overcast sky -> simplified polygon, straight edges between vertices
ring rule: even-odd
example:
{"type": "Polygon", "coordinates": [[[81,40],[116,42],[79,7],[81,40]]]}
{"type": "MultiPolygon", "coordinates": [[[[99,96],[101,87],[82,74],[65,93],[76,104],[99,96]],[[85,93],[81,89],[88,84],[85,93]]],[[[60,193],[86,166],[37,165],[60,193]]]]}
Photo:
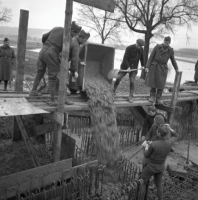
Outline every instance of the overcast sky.
{"type": "MultiPolygon", "coordinates": [[[[19,23],[19,19],[20,9],[29,10],[29,17],[28,28],[35,28],[50,29],[56,26],[62,26],[63,28],[64,22],[64,18],[65,6],[66,0],[0,0],[1,4],[0,7],[7,7],[12,9],[12,22],[4,24],[1,23],[0,25],[18,27],[19,23]]],[[[172,37],[172,41],[171,45],[175,48],[198,48],[198,25],[194,25],[191,31],[187,32],[190,37],[190,44],[186,44],[186,27],[179,27],[178,30],[177,35],[172,37]]],[[[125,45],[134,43],[138,36],[133,34],[129,33],[126,38],[126,35],[122,37],[123,42],[125,45]]],[[[73,20],[76,20],[78,14],[77,10],[81,4],[74,2],[73,16],[73,20]]]]}

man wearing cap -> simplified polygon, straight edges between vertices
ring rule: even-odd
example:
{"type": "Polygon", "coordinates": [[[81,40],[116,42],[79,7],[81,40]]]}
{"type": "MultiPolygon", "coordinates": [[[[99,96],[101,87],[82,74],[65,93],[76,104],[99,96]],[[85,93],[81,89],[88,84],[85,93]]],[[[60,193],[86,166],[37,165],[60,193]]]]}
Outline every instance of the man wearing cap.
{"type": "Polygon", "coordinates": [[[148,143],[145,142],[142,146],[144,147],[144,156],[147,160],[147,161],[144,166],[141,174],[141,178],[143,181],[143,183],[140,189],[141,195],[141,200],[145,200],[146,187],[151,177],[154,176],[154,179],[155,185],[157,189],[157,195],[159,200],[163,200],[162,180],[163,173],[165,170],[165,163],[167,156],[169,153],[173,144],[178,140],[178,136],[177,133],[172,130],[168,124],[166,124],[159,127],[158,130],[159,140],[148,143]],[[167,135],[170,131],[171,129],[172,131],[172,136],[168,139],[167,140],[167,135]]]}
{"type": "Polygon", "coordinates": [[[145,140],[147,141],[156,140],[158,139],[157,134],[157,130],[160,126],[165,124],[165,117],[161,114],[159,113],[155,115],[153,124],[148,132],[147,132],[145,140]]]}
{"type": "Polygon", "coordinates": [[[144,122],[141,137],[142,135],[142,141],[144,141],[146,136],[148,132],[151,128],[153,124],[155,116],[156,116],[156,111],[158,110],[154,107],[156,106],[151,105],[153,106],[149,106],[148,109],[148,114],[145,119],[144,122]]]}
{"type": "Polygon", "coordinates": [[[78,35],[77,37],[72,38],[70,49],[69,55],[69,59],[71,62],[70,69],[69,69],[73,76],[77,79],[78,77],[78,69],[79,59],[80,45],[85,43],[89,38],[90,37],[90,33],[87,33],[83,30],[81,30],[78,35]]]}
{"type": "MultiPolygon", "coordinates": [[[[57,80],[57,76],[60,70],[60,66],[61,62],[59,55],[60,54],[62,50],[63,40],[63,33],[64,29],[61,27],[54,27],[50,32],[39,54],[39,56],[37,64],[37,74],[35,78],[32,90],[30,93],[30,96],[37,96],[41,95],[41,94],[37,92],[37,88],[40,81],[43,77],[46,70],[46,66],[48,69],[49,88],[50,94],[50,99],[49,106],[54,106],[58,104],[55,100],[56,86],[57,80]]],[[[78,41],[79,45],[84,43],[87,39],[82,36],[81,37],[75,36],[78,41]]],[[[71,58],[71,62],[75,62],[74,58],[76,58],[77,51],[76,47],[75,50],[69,50],[72,51],[71,56],[75,51],[75,56],[69,57],[70,60],[71,58]]],[[[73,104],[73,102],[72,102],[67,99],[65,99],[65,103],[69,105],[73,104]]],[[[78,74],[76,71],[75,75],[77,78],[78,74]]]]}
{"type": "MultiPolygon", "coordinates": [[[[131,45],[126,48],[123,60],[121,64],[121,70],[133,69],[137,69],[140,60],[142,68],[144,65],[143,47],[145,43],[142,39],[138,39],[136,42],[136,44],[131,45]]],[[[129,101],[131,104],[133,101],[134,85],[136,74],[137,76],[137,71],[133,71],[129,73],[130,88],[129,101]]],[[[116,80],[114,84],[114,88],[113,91],[115,95],[116,91],[116,90],[119,84],[122,79],[127,73],[128,72],[119,72],[116,80]]]]}
{"type": "Polygon", "coordinates": [[[161,100],[162,93],[165,86],[166,81],[168,72],[168,68],[167,64],[169,59],[170,59],[175,70],[177,72],[179,71],[174,55],[174,49],[169,46],[171,41],[171,37],[167,36],[169,37],[165,37],[164,41],[162,44],[158,45],[155,46],[150,56],[146,65],[146,70],[147,74],[145,82],[146,85],[151,88],[150,91],[150,96],[149,101],[154,104],[154,103],[159,104],[164,104],[161,100]]]}
{"type": "Polygon", "coordinates": [[[4,91],[7,91],[7,87],[8,81],[10,81],[12,77],[12,72],[13,68],[16,64],[16,59],[14,49],[10,47],[9,42],[10,42],[8,38],[5,38],[2,46],[0,46],[0,82],[3,81],[4,81],[4,91]]]}

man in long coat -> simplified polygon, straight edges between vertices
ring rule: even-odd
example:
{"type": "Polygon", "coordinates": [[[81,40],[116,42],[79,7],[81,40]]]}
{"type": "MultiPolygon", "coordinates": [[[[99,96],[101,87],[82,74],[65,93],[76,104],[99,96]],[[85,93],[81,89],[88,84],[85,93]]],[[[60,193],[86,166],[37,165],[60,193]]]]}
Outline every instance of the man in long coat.
{"type": "Polygon", "coordinates": [[[14,49],[10,47],[9,43],[9,39],[7,38],[4,39],[4,43],[0,48],[0,81],[4,81],[4,91],[7,91],[7,87],[8,81],[10,81],[12,77],[12,71],[15,64],[16,60],[14,49]]]}
{"type": "Polygon", "coordinates": [[[148,72],[146,77],[145,84],[152,89],[150,89],[150,96],[149,101],[154,104],[156,101],[156,104],[164,104],[161,100],[162,93],[164,89],[167,77],[168,72],[168,68],[167,64],[169,59],[170,59],[174,68],[176,72],[179,71],[174,55],[174,49],[169,46],[172,39],[168,36],[169,37],[165,37],[163,44],[157,45],[154,48],[150,56],[146,65],[146,72],[148,72]]]}
{"type": "MultiPolygon", "coordinates": [[[[50,101],[49,106],[54,106],[58,104],[55,100],[56,86],[57,80],[57,76],[60,70],[60,64],[61,64],[60,60],[59,55],[62,50],[63,38],[63,33],[64,29],[61,27],[55,27],[50,31],[46,40],[39,54],[39,56],[37,64],[37,74],[35,78],[32,90],[30,93],[30,96],[35,96],[42,95],[37,92],[37,88],[40,81],[43,77],[47,67],[48,69],[48,73],[50,97],[50,101]]],[[[87,34],[79,34],[76,38],[76,39],[78,43],[78,47],[79,48],[75,48],[76,52],[75,55],[73,51],[73,53],[75,58],[77,58],[76,54],[78,54],[80,46],[80,44],[84,44],[87,40],[87,34]]],[[[73,104],[73,102],[72,102],[67,99],[66,98],[65,103],[69,105],[73,104]]],[[[74,74],[77,79],[78,75],[77,70],[74,74]]],[[[74,61],[73,56],[72,58],[70,58],[73,63],[74,61]]]]}
{"type": "Polygon", "coordinates": [[[195,72],[194,76],[195,84],[197,84],[198,80],[198,60],[195,65],[195,72]]]}
{"type": "MultiPolygon", "coordinates": [[[[131,45],[126,48],[123,60],[120,67],[122,71],[123,70],[132,69],[136,69],[138,68],[139,60],[141,63],[142,68],[144,65],[144,61],[143,50],[142,45],[143,47],[145,43],[142,39],[138,39],[136,42],[136,44],[131,45]]],[[[136,74],[137,76],[137,71],[133,71],[129,73],[130,88],[129,101],[131,104],[133,101],[134,85],[136,74]]],[[[116,91],[116,90],[119,84],[122,79],[127,73],[128,72],[120,72],[119,71],[118,76],[114,84],[114,87],[113,91],[115,95],[116,91]]]]}

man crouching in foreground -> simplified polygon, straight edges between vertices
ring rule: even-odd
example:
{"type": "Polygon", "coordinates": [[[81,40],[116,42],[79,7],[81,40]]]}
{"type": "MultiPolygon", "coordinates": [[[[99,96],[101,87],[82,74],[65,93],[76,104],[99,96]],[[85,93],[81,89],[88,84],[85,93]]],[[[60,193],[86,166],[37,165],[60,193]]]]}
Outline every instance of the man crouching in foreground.
{"type": "Polygon", "coordinates": [[[154,178],[155,185],[157,189],[157,195],[159,200],[163,200],[162,179],[163,173],[165,170],[165,163],[167,156],[169,153],[174,142],[178,140],[178,136],[177,133],[170,128],[169,124],[164,124],[159,127],[158,130],[159,139],[155,141],[148,143],[145,142],[141,145],[145,148],[144,151],[144,157],[146,158],[146,162],[143,167],[141,178],[144,181],[141,188],[141,200],[145,200],[146,187],[152,175],[154,178]],[[170,133],[171,131],[171,136],[170,138],[168,137],[170,133]]]}

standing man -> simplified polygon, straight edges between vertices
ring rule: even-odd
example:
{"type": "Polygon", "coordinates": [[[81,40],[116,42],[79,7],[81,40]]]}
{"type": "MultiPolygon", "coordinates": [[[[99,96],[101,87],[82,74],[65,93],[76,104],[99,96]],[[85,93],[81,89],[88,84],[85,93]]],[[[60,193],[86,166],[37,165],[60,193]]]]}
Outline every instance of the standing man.
{"type": "Polygon", "coordinates": [[[4,41],[3,45],[0,48],[0,81],[4,81],[4,91],[7,91],[7,87],[8,81],[10,81],[12,77],[12,73],[13,67],[14,67],[16,63],[16,59],[14,49],[10,47],[9,42],[10,42],[8,38],[5,38],[4,41]]]}
{"type": "Polygon", "coordinates": [[[149,101],[154,104],[154,103],[159,104],[164,104],[161,100],[162,93],[164,89],[167,77],[168,72],[168,68],[167,64],[169,59],[171,59],[172,64],[176,72],[180,71],[179,70],[174,56],[174,49],[169,46],[171,41],[171,37],[167,36],[169,37],[165,37],[163,44],[155,46],[150,56],[146,65],[146,72],[148,72],[145,82],[147,86],[151,88],[150,91],[150,96],[149,101]]]}
{"type": "MultiPolygon", "coordinates": [[[[48,78],[50,95],[50,99],[49,106],[54,106],[58,104],[55,100],[55,92],[56,88],[57,76],[60,70],[60,66],[61,62],[59,55],[62,50],[63,40],[63,33],[64,29],[61,27],[55,27],[50,31],[46,40],[39,54],[39,56],[37,66],[37,74],[35,78],[32,90],[30,93],[30,96],[35,96],[42,95],[37,92],[37,88],[40,82],[40,81],[43,77],[46,70],[47,67],[48,69],[48,78]]],[[[84,44],[84,42],[88,39],[83,37],[84,35],[76,35],[76,39],[79,45],[75,49],[75,55],[73,55],[71,61],[71,62],[75,62],[75,60],[73,57],[74,56],[76,59],[76,53],[77,55],[79,51],[78,48],[80,48],[80,44],[84,44]]],[[[74,103],[72,102],[67,99],[65,101],[66,104],[71,105],[74,103]]],[[[75,76],[78,76],[78,73],[76,71],[75,76]]]]}
{"type": "Polygon", "coordinates": [[[145,200],[146,187],[152,175],[153,176],[154,176],[155,185],[157,189],[157,195],[159,200],[163,200],[162,180],[163,173],[165,170],[165,163],[167,156],[169,153],[174,142],[178,140],[178,136],[175,131],[172,130],[168,124],[167,124],[160,126],[158,129],[158,133],[159,137],[158,140],[154,141],[153,142],[149,144],[145,142],[141,145],[145,148],[144,153],[144,157],[147,159],[145,165],[144,163],[143,169],[141,175],[142,180],[143,178],[143,183],[141,189],[140,187],[141,195],[141,200],[145,200]],[[172,135],[168,140],[167,135],[167,134],[171,131],[172,135]]]}
{"type": "Polygon", "coordinates": [[[156,111],[158,110],[154,107],[156,106],[151,105],[153,106],[149,106],[148,109],[148,114],[145,119],[144,122],[141,137],[142,135],[142,141],[144,141],[146,136],[148,132],[151,128],[153,124],[155,116],[156,116],[156,111]]]}
{"type": "Polygon", "coordinates": [[[195,72],[194,76],[195,84],[197,84],[198,80],[198,60],[195,65],[195,72]]]}
{"type": "MultiPolygon", "coordinates": [[[[137,69],[139,61],[141,62],[141,65],[143,68],[144,64],[143,47],[145,44],[145,43],[142,39],[138,39],[136,42],[136,44],[131,45],[126,48],[123,60],[120,69],[121,67],[121,70],[133,69],[137,69]]],[[[137,76],[137,71],[133,71],[129,73],[130,88],[129,101],[131,104],[133,101],[134,85],[136,74],[137,76]]],[[[120,72],[119,71],[118,76],[114,84],[114,87],[113,91],[115,95],[116,91],[116,90],[119,84],[122,79],[127,73],[128,72],[120,72]]]]}

